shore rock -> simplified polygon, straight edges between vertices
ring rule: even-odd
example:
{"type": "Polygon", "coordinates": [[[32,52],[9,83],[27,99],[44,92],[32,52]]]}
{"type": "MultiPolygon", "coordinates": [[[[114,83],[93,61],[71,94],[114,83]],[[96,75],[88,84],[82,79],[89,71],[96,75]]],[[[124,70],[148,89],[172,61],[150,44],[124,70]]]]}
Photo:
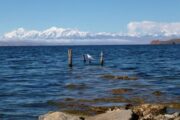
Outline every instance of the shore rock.
{"type": "Polygon", "coordinates": [[[39,118],[39,120],[83,120],[77,116],[70,115],[62,112],[50,112],[52,113],[48,113],[44,115],[41,115],[39,118]]]}
{"type": "Polygon", "coordinates": [[[93,117],[88,118],[87,120],[131,120],[133,115],[133,112],[130,110],[122,110],[116,109],[118,110],[109,111],[103,114],[100,114],[93,117]]]}
{"type": "Polygon", "coordinates": [[[109,109],[107,108],[99,108],[95,108],[98,112],[100,109],[100,114],[94,115],[89,116],[81,114],[72,114],[65,112],[50,112],[44,115],[39,116],[39,120],[180,120],[180,114],[177,112],[173,114],[167,114],[166,111],[166,106],[161,104],[143,104],[141,105],[135,106],[129,105],[131,106],[126,109],[120,108],[109,109]]]}
{"type": "Polygon", "coordinates": [[[62,112],[58,112],[48,113],[44,115],[41,115],[39,118],[39,120],[131,120],[133,115],[133,112],[130,110],[122,110],[116,109],[118,110],[108,111],[105,113],[90,117],[86,116],[76,116],[68,114],[62,112]]]}
{"type": "Polygon", "coordinates": [[[173,114],[161,114],[156,116],[150,115],[142,118],[139,120],[180,120],[180,118],[179,113],[175,113],[173,114]]]}
{"type": "Polygon", "coordinates": [[[156,116],[160,114],[164,114],[166,111],[166,107],[164,105],[158,104],[141,104],[143,105],[136,106],[133,108],[133,112],[138,115],[138,116],[143,117],[151,115],[156,116]]]}
{"type": "Polygon", "coordinates": [[[135,106],[134,106],[133,110],[134,114],[136,114],[138,116],[139,120],[180,120],[180,115],[179,113],[169,114],[166,113],[166,106],[161,104],[141,104],[143,105],[135,106]]]}

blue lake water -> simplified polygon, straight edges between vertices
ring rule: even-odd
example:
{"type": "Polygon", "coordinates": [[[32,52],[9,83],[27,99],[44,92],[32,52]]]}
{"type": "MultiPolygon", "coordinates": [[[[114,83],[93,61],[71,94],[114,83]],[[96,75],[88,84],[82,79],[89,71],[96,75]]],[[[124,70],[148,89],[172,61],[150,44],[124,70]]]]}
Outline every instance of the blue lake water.
{"type": "Polygon", "coordinates": [[[131,93],[123,95],[128,98],[137,97],[146,98],[146,102],[163,102],[174,101],[179,102],[180,96],[180,46],[176,45],[150,46],[152,45],[134,45],[132,46],[64,46],[34,47],[0,47],[0,119],[7,120],[30,120],[37,119],[39,115],[43,114],[49,111],[58,110],[60,109],[58,107],[49,105],[47,101],[60,101],[61,99],[70,98],[92,99],[94,98],[112,96],[108,91],[117,88],[130,88],[134,90],[131,93]],[[104,80],[101,76],[105,74],[110,74],[117,75],[136,76],[139,80],[104,80]],[[68,48],[72,48],[73,52],[73,68],[69,68],[67,65],[67,52],[68,48]],[[83,63],[82,54],[87,53],[92,55],[95,59],[90,65],[83,63]],[[86,85],[86,89],[67,89],[67,84],[81,84],[86,85]],[[102,68],[99,64],[99,54],[103,50],[105,58],[105,64],[102,68]],[[164,93],[162,96],[156,97],[152,95],[152,91],[160,91],[164,93]]]}

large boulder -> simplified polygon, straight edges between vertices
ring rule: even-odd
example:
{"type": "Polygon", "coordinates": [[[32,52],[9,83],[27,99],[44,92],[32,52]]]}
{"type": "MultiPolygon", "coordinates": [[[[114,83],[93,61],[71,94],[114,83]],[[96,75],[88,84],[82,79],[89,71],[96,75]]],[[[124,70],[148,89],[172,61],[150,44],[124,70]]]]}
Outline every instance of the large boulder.
{"type": "Polygon", "coordinates": [[[79,118],[79,117],[68,114],[61,112],[50,112],[44,115],[39,116],[39,120],[81,120],[81,118],[79,118]]]}
{"type": "Polygon", "coordinates": [[[143,105],[136,106],[133,108],[133,112],[139,116],[146,116],[150,114],[157,116],[157,115],[166,113],[166,106],[159,104],[141,104],[143,105]]]}
{"type": "Polygon", "coordinates": [[[166,106],[159,104],[141,104],[143,105],[136,106],[133,108],[133,112],[139,117],[139,120],[159,120],[157,119],[162,120],[167,120],[162,118],[164,118],[164,116],[161,116],[166,113],[166,106]]]}
{"type": "Polygon", "coordinates": [[[39,120],[131,120],[133,115],[133,112],[130,110],[124,110],[116,109],[118,110],[108,111],[105,113],[89,117],[90,116],[79,116],[71,115],[66,113],[60,112],[56,112],[48,113],[44,115],[41,115],[39,118],[39,120]]]}

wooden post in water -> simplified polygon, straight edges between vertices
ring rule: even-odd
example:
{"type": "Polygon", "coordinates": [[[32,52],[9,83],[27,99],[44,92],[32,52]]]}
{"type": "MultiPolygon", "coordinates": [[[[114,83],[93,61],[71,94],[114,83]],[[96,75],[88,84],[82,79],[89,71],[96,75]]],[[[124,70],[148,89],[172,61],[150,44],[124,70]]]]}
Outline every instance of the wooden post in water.
{"type": "Polygon", "coordinates": [[[68,49],[68,63],[69,67],[72,67],[72,49],[68,49]]]}
{"type": "Polygon", "coordinates": [[[100,59],[100,65],[103,66],[104,64],[104,56],[102,51],[101,50],[100,59]]]}
{"type": "Polygon", "coordinates": [[[83,60],[85,64],[86,62],[86,54],[83,54],[83,60]]]}

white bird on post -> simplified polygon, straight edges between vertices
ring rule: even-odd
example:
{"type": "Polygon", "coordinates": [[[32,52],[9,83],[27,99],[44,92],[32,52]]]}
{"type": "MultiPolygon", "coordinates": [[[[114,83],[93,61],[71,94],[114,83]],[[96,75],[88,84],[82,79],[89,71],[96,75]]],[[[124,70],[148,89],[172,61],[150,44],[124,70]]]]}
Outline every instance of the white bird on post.
{"type": "Polygon", "coordinates": [[[89,62],[90,64],[93,59],[94,61],[94,59],[90,54],[86,54],[86,58],[89,62]]]}

